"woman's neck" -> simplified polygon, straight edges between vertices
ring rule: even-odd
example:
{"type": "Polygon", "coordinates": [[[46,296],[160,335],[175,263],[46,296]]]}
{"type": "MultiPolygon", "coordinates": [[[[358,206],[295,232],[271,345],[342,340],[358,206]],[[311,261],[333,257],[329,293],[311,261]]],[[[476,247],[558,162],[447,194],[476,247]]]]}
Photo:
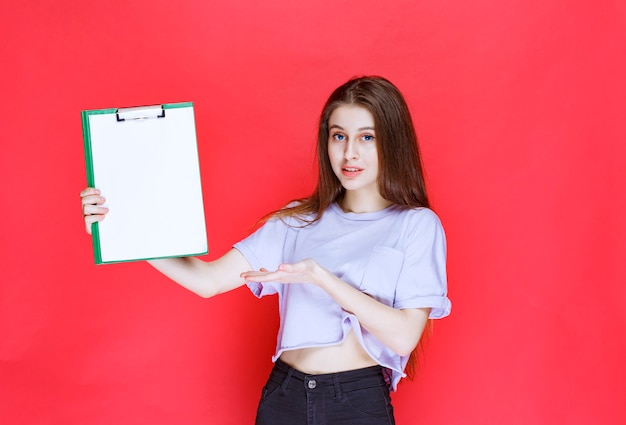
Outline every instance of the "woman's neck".
{"type": "Polygon", "coordinates": [[[341,199],[337,202],[344,212],[361,213],[368,213],[382,210],[392,205],[392,202],[385,199],[377,193],[372,195],[371,193],[365,194],[360,192],[350,191],[346,191],[341,199]]]}

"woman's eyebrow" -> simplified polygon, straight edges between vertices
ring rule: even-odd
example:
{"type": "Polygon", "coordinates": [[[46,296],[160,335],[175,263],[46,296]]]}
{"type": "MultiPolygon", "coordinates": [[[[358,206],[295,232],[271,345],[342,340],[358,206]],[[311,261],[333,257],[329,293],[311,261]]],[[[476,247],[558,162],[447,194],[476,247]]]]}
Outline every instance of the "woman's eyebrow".
{"type": "MultiPolygon", "coordinates": [[[[372,131],[376,130],[374,129],[376,128],[369,126],[365,127],[362,127],[357,129],[357,131],[364,131],[368,130],[372,131]]],[[[344,128],[339,125],[335,124],[333,124],[329,126],[329,129],[335,129],[344,130],[344,128]]]]}

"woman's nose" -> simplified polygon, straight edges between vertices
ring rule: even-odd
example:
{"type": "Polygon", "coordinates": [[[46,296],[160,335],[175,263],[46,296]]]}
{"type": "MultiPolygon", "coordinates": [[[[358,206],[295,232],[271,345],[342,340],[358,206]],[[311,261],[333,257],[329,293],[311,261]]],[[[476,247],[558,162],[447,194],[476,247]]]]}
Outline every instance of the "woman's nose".
{"type": "Polygon", "coordinates": [[[358,157],[358,148],[355,144],[354,142],[350,141],[349,142],[345,144],[344,157],[346,160],[355,159],[358,157]]]}

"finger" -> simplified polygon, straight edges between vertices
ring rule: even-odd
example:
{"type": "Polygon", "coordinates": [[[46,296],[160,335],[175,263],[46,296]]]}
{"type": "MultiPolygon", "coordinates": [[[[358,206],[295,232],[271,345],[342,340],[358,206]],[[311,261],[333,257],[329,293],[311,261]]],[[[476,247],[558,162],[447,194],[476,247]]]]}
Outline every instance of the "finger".
{"type": "Polygon", "coordinates": [[[246,281],[263,282],[272,280],[276,278],[276,274],[277,273],[273,272],[249,271],[251,272],[244,272],[239,276],[246,281]]]}
{"type": "Polygon", "coordinates": [[[92,195],[82,199],[82,208],[81,206],[83,216],[95,214],[107,214],[109,210],[108,207],[102,205],[106,202],[106,199],[102,197],[96,195],[92,195]]]}
{"type": "Polygon", "coordinates": [[[106,202],[106,198],[103,197],[99,195],[88,195],[86,196],[81,198],[81,201],[82,205],[91,204],[103,204],[106,202]]]}
{"type": "Polygon", "coordinates": [[[240,277],[241,276],[243,278],[255,278],[260,276],[264,276],[268,274],[270,272],[256,271],[249,271],[247,272],[241,273],[240,277]]]}
{"type": "Polygon", "coordinates": [[[240,277],[247,276],[258,276],[265,275],[271,273],[268,269],[262,267],[257,271],[253,270],[241,273],[240,277]]]}
{"type": "Polygon", "coordinates": [[[280,264],[278,268],[278,270],[283,271],[289,272],[292,271],[293,267],[292,265],[288,264],[280,264]]]}
{"type": "Polygon", "coordinates": [[[85,204],[87,205],[83,205],[83,214],[84,216],[95,215],[104,215],[108,213],[109,212],[109,208],[102,206],[95,205],[91,204],[85,204]]]}
{"type": "Polygon", "coordinates": [[[80,196],[83,197],[90,195],[100,195],[100,190],[96,188],[91,187],[87,187],[80,192],[80,196]]]}
{"type": "Polygon", "coordinates": [[[84,220],[85,222],[85,226],[87,233],[91,235],[92,233],[92,224],[96,222],[101,222],[106,217],[103,215],[87,215],[89,216],[85,216],[84,220]]]}

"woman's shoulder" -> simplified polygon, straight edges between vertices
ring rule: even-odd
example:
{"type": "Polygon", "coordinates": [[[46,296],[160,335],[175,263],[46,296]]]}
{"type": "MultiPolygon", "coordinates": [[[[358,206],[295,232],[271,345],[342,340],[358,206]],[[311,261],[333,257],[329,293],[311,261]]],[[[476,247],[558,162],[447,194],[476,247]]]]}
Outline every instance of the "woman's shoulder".
{"type": "Polygon", "coordinates": [[[404,215],[408,217],[413,218],[417,220],[436,221],[440,221],[438,216],[436,212],[430,208],[426,207],[406,207],[394,206],[390,208],[392,208],[397,214],[404,215]]]}
{"type": "Polygon", "coordinates": [[[295,200],[289,202],[281,208],[268,215],[267,222],[279,223],[288,227],[301,227],[314,220],[315,216],[314,214],[303,211],[301,207],[303,202],[302,200],[295,200]]]}
{"type": "Polygon", "coordinates": [[[434,229],[443,229],[442,223],[438,215],[432,209],[425,207],[417,207],[415,208],[396,208],[398,214],[403,217],[404,220],[409,228],[418,228],[423,230],[434,229]]]}

